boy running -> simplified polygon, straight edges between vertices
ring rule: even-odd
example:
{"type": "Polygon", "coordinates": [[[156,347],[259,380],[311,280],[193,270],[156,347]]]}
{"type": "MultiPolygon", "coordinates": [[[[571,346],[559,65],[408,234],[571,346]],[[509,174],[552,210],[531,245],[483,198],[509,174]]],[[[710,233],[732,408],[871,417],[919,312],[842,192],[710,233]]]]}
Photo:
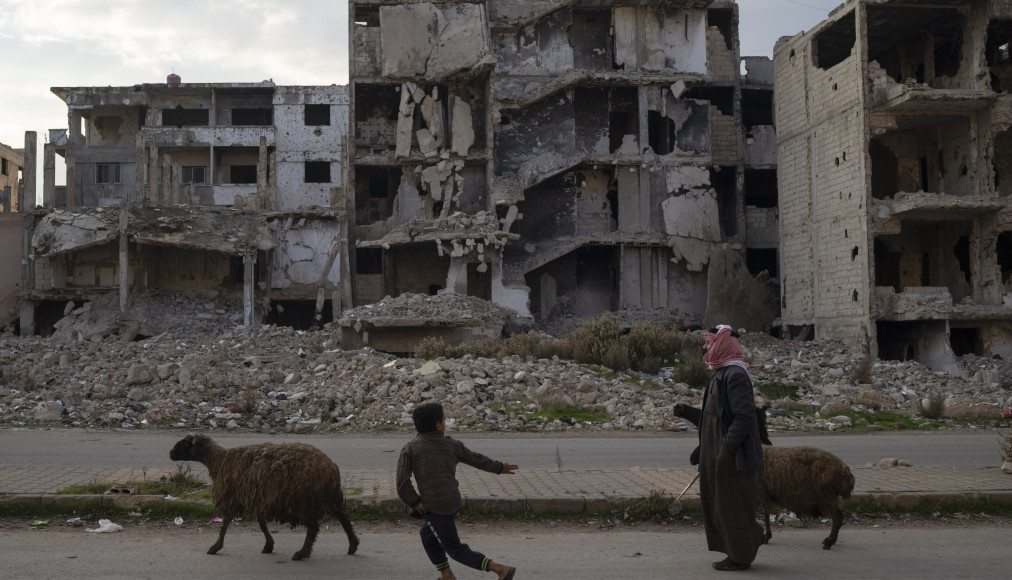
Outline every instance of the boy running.
{"type": "Polygon", "coordinates": [[[462,443],[444,435],[445,429],[443,407],[438,403],[426,403],[416,408],[411,415],[418,435],[404,446],[399,457],[396,476],[398,495],[417,514],[425,520],[420,530],[423,546],[430,560],[441,574],[441,580],[456,580],[446,555],[467,566],[478,570],[495,572],[500,580],[513,580],[517,568],[496,563],[460,542],[454,520],[462,505],[458,482],[455,476],[456,464],[460,462],[485,471],[498,474],[513,474],[518,466],[497,461],[469,450],[462,443]],[[418,486],[417,493],[410,479],[413,474],[418,486]]]}

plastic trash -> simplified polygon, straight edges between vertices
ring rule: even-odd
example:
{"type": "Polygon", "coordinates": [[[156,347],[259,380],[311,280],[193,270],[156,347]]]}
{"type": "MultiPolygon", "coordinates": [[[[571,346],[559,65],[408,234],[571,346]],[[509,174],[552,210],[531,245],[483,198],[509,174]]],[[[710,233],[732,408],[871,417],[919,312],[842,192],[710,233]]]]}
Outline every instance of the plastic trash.
{"type": "Polygon", "coordinates": [[[171,495],[166,495],[164,499],[167,501],[176,501],[179,499],[178,498],[171,495]]]}
{"type": "Polygon", "coordinates": [[[220,523],[223,521],[221,517],[215,517],[213,518],[212,518],[211,522],[216,523],[220,523]]]}
{"type": "Polygon", "coordinates": [[[86,529],[85,532],[113,532],[120,531],[124,528],[122,526],[114,523],[107,519],[100,519],[98,523],[99,523],[99,527],[94,529],[86,529]]]}
{"type": "Polygon", "coordinates": [[[49,524],[49,520],[34,520],[29,523],[30,526],[44,526],[49,524]]]}
{"type": "Polygon", "coordinates": [[[184,522],[183,518],[177,516],[174,521],[175,525],[177,525],[178,526],[183,524],[184,522]]]}

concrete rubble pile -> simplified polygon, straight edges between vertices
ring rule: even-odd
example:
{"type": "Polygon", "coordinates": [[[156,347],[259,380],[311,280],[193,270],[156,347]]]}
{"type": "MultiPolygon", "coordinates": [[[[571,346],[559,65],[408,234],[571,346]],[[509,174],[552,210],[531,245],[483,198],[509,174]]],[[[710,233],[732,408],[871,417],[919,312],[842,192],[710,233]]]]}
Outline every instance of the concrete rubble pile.
{"type": "Polygon", "coordinates": [[[377,303],[358,307],[344,313],[343,318],[351,320],[402,319],[419,319],[444,322],[457,321],[477,321],[488,324],[503,324],[514,313],[491,302],[475,297],[451,294],[428,295],[413,293],[405,293],[395,298],[387,297],[377,303]]]}
{"type": "MultiPolygon", "coordinates": [[[[46,338],[0,334],[0,422],[7,425],[57,424],[98,427],[141,427],[215,428],[295,432],[411,429],[410,410],[428,400],[443,402],[456,429],[480,431],[633,430],[685,431],[689,427],[671,414],[676,402],[700,403],[702,391],[674,381],[669,368],[656,375],[598,372],[569,361],[471,358],[429,361],[395,356],[367,349],[342,351],[332,324],[314,333],[273,326],[246,328],[234,322],[239,305],[228,297],[165,295],[148,318],[86,334],[83,319],[105,307],[91,303],[70,309],[61,327],[80,330],[46,338]],[[607,414],[603,421],[539,420],[536,413],[553,402],[607,414]]],[[[934,372],[915,362],[875,361],[868,385],[858,382],[862,360],[834,341],[785,342],[764,334],[748,333],[743,340],[756,381],[778,381],[798,388],[798,400],[758,401],[772,404],[770,424],[777,429],[833,428],[846,423],[841,413],[869,409],[914,414],[919,402],[935,392],[946,396],[947,416],[978,415],[998,417],[1008,405],[1012,366],[999,359],[961,357],[967,379],[934,372]]],[[[448,309],[481,313],[481,302],[489,316],[501,316],[488,304],[474,298],[410,295],[351,311],[347,315],[448,316],[448,309]]]]}

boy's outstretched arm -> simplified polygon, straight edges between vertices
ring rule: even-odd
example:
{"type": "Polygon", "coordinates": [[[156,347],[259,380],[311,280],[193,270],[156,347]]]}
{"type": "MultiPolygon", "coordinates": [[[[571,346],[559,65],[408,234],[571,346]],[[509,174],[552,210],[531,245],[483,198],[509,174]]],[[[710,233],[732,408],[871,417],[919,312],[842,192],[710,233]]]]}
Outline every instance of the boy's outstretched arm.
{"type": "Polygon", "coordinates": [[[499,474],[514,474],[516,469],[518,469],[518,465],[513,464],[503,463],[502,465],[502,469],[499,474]]]}

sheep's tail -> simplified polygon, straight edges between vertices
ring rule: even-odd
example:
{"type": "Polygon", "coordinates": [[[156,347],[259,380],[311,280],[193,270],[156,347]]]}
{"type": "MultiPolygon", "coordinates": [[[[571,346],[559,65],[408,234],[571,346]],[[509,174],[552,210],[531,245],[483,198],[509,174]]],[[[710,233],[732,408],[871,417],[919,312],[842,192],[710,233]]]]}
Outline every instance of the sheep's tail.
{"type": "Polygon", "coordinates": [[[855,478],[848,466],[841,461],[840,464],[839,474],[836,479],[840,484],[839,494],[842,499],[846,500],[850,498],[855,485],[855,478]]]}

